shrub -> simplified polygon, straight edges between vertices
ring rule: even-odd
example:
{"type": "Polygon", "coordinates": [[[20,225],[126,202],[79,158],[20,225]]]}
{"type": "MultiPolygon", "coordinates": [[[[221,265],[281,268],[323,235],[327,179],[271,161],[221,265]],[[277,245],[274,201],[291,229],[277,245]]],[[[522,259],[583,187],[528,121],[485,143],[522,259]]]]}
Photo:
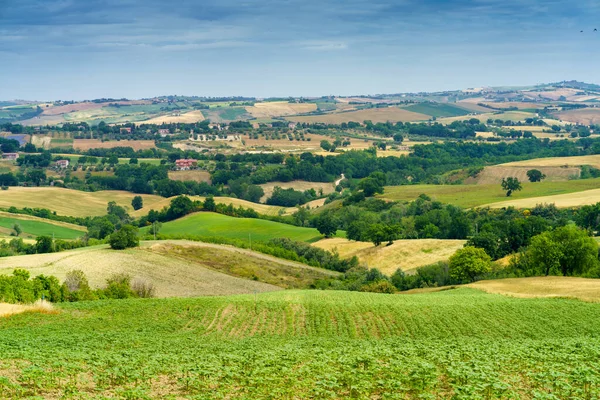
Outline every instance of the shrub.
{"type": "Polygon", "coordinates": [[[117,250],[122,250],[127,248],[131,248],[139,246],[138,228],[131,225],[125,225],[116,232],[110,235],[109,239],[109,243],[111,248],[117,250]]]}

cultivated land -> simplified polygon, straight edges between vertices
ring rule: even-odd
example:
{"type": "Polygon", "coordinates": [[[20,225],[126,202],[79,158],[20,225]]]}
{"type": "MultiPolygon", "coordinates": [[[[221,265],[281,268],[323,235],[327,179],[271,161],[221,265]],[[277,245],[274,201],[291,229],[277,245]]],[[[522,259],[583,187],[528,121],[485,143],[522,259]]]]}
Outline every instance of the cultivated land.
{"type": "Polygon", "coordinates": [[[596,124],[600,123],[600,108],[586,108],[582,109],[563,111],[553,114],[559,119],[575,123],[587,125],[596,124]]]}
{"type": "MultiPolygon", "coordinates": [[[[261,219],[245,218],[235,218],[220,214],[205,212],[192,214],[171,222],[164,223],[159,234],[168,235],[190,235],[218,237],[248,241],[267,241],[274,238],[287,238],[298,241],[316,241],[322,237],[316,229],[312,228],[305,228],[261,219]]],[[[147,233],[150,228],[144,228],[147,233]]]]}
{"type": "Polygon", "coordinates": [[[207,183],[211,183],[210,175],[209,171],[199,170],[191,170],[187,171],[169,171],[168,174],[169,179],[173,180],[182,181],[209,182],[207,183]]]}
{"type": "Polygon", "coordinates": [[[143,150],[156,148],[154,140],[137,140],[103,141],[96,139],[73,139],[73,148],[78,149],[76,150],[86,151],[90,149],[100,148],[107,149],[118,147],[130,147],[137,151],[138,150],[143,150]]]}
{"type": "Polygon", "coordinates": [[[370,120],[374,123],[379,122],[403,122],[426,121],[432,118],[428,115],[422,114],[395,107],[389,107],[387,108],[377,108],[354,111],[334,113],[312,116],[295,116],[287,117],[288,120],[296,122],[317,123],[340,124],[344,122],[362,122],[366,120],[370,120]]]}
{"type": "Polygon", "coordinates": [[[270,118],[311,112],[317,110],[317,105],[313,103],[299,103],[277,102],[266,102],[262,103],[255,103],[254,106],[245,108],[247,112],[251,114],[255,118],[270,118]]]}
{"type": "Polygon", "coordinates": [[[511,167],[528,167],[532,168],[539,167],[567,167],[588,165],[600,168],[600,155],[590,155],[588,156],[556,157],[542,158],[519,161],[509,163],[501,164],[498,166],[511,167]]]}
{"type": "Polygon", "coordinates": [[[343,238],[330,238],[314,243],[314,246],[330,251],[336,251],[343,259],[357,256],[360,262],[371,268],[376,268],[385,274],[391,275],[398,269],[409,272],[419,267],[446,260],[459,249],[463,247],[466,241],[460,240],[421,239],[405,240],[398,240],[388,247],[385,243],[377,247],[371,243],[351,241],[343,238]]]}
{"type": "Polygon", "coordinates": [[[597,398],[600,394],[597,359],[600,347],[596,339],[600,333],[600,309],[597,304],[561,299],[519,299],[484,293],[474,289],[462,288],[429,294],[395,295],[326,291],[290,291],[240,296],[188,299],[131,300],[59,304],[57,315],[19,314],[3,320],[0,329],[2,396],[6,398],[40,397],[59,398],[65,394],[86,398],[101,396],[125,398],[324,398],[597,398]]]}
{"type": "Polygon", "coordinates": [[[258,185],[263,188],[265,195],[261,198],[261,202],[265,202],[272,194],[275,187],[280,187],[283,189],[287,189],[292,188],[298,191],[303,191],[313,189],[317,192],[318,196],[321,189],[325,195],[329,194],[335,191],[335,187],[333,183],[323,182],[312,182],[296,180],[297,181],[283,182],[271,182],[264,184],[258,185]]]}
{"type": "Polygon", "coordinates": [[[127,273],[135,279],[154,284],[157,297],[187,297],[211,295],[223,295],[271,291],[305,286],[317,279],[332,276],[336,273],[250,251],[232,247],[187,241],[142,242],[141,248],[118,251],[111,250],[105,245],[78,249],[58,253],[40,254],[0,258],[0,274],[11,274],[15,268],[26,268],[34,277],[41,274],[57,276],[62,282],[67,272],[78,269],[85,273],[92,287],[103,287],[107,278],[116,273],[127,273]]]}
{"type": "MultiPolygon", "coordinates": [[[[36,208],[45,208],[56,212],[60,215],[80,217],[93,216],[101,216],[106,214],[108,202],[114,201],[119,205],[124,207],[132,211],[131,202],[133,198],[136,194],[123,191],[109,191],[87,192],[61,188],[51,187],[12,187],[6,191],[2,191],[0,198],[0,208],[8,209],[9,207],[14,206],[21,208],[25,207],[36,208]]],[[[164,200],[163,197],[152,195],[141,195],[146,206],[164,200]]]]}
{"type": "Polygon", "coordinates": [[[527,198],[508,200],[500,202],[488,204],[486,205],[492,208],[514,207],[517,208],[530,208],[534,207],[538,204],[554,204],[559,208],[580,207],[586,205],[590,205],[598,203],[600,199],[600,189],[593,189],[591,190],[583,191],[579,192],[548,196],[527,198]]]}
{"type": "Polygon", "coordinates": [[[500,184],[503,178],[515,177],[521,182],[528,182],[527,172],[534,168],[539,170],[546,175],[544,182],[565,181],[579,178],[582,170],[578,167],[566,167],[562,166],[548,167],[537,166],[533,167],[505,166],[500,165],[487,167],[474,178],[467,178],[464,183],[489,184],[500,184]]]}
{"type": "Polygon", "coordinates": [[[196,110],[194,111],[187,112],[179,114],[178,112],[176,115],[171,114],[165,115],[152,118],[143,121],[144,124],[156,124],[183,123],[193,123],[203,121],[205,118],[201,110],[196,110]]]}
{"type": "Polygon", "coordinates": [[[4,233],[9,234],[13,232],[13,228],[15,224],[19,225],[24,233],[20,235],[24,238],[34,238],[38,236],[53,236],[57,239],[75,239],[84,235],[87,230],[81,226],[34,217],[30,216],[0,212],[0,233],[4,233]]]}
{"type": "MultiPolygon", "coordinates": [[[[574,180],[563,182],[542,182],[536,183],[522,182],[523,190],[513,193],[508,201],[506,195],[499,185],[413,185],[386,187],[385,193],[379,197],[386,199],[410,201],[415,199],[421,194],[425,194],[436,200],[446,203],[468,208],[494,204],[494,206],[500,207],[522,199],[529,205],[525,207],[532,207],[537,204],[554,202],[556,195],[570,195],[566,198],[573,199],[581,198],[583,204],[593,204],[599,200],[593,201],[593,196],[598,194],[591,189],[600,189],[600,178],[592,179],[574,180]]],[[[561,205],[565,208],[569,205],[561,205]]]]}

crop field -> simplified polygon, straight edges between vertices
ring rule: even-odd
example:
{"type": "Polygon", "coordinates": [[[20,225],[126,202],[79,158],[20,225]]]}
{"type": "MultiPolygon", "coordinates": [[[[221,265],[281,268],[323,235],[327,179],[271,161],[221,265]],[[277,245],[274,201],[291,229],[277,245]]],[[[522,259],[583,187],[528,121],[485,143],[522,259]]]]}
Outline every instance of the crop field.
{"type": "MultiPolygon", "coordinates": [[[[491,118],[495,120],[499,119],[507,121],[512,121],[514,122],[523,121],[528,118],[532,118],[537,116],[533,113],[521,111],[495,112],[489,112],[487,113],[471,116],[462,116],[454,117],[438,118],[438,122],[445,124],[449,124],[455,121],[462,121],[470,119],[475,118],[479,120],[484,123],[491,118]]],[[[527,130],[528,127],[522,127],[523,130],[527,130]]]]}
{"type": "Polygon", "coordinates": [[[303,191],[313,189],[319,194],[319,190],[322,190],[325,195],[329,194],[335,191],[334,183],[320,182],[312,182],[296,180],[297,181],[283,182],[271,182],[264,184],[258,185],[263,188],[265,194],[261,199],[264,203],[272,194],[275,187],[280,187],[283,189],[287,189],[292,188],[298,191],[303,191]]]}
{"type": "Polygon", "coordinates": [[[246,112],[246,109],[242,107],[225,107],[221,108],[212,108],[208,110],[202,110],[202,113],[205,119],[207,119],[214,123],[222,123],[239,120],[247,120],[253,118],[250,114],[246,112]]]}
{"type": "Polygon", "coordinates": [[[600,200],[600,189],[593,189],[591,190],[581,191],[573,193],[569,193],[557,195],[516,199],[487,204],[488,207],[495,208],[511,207],[520,208],[531,208],[538,204],[546,203],[547,204],[554,204],[559,208],[580,207],[586,205],[590,205],[598,203],[600,200]]]}
{"type": "Polygon", "coordinates": [[[188,171],[169,171],[168,174],[169,179],[173,180],[182,181],[209,182],[211,182],[210,175],[209,171],[199,170],[190,170],[188,171]]]}
{"type": "Polygon", "coordinates": [[[0,232],[4,231],[8,233],[13,232],[14,225],[17,224],[22,228],[22,236],[26,238],[30,237],[45,236],[53,236],[58,239],[75,239],[84,235],[86,231],[85,227],[63,223],[46,220],[39,218],[6,213],[0,213],[0,232]]]}
{"type": "Polygon", "coordinates": [[[593,166],[600,169],[600,155],[589,155],[587,156],[557,157],[542,158],[519,161],[502,164],[499,166],[514,167],[527,167],[531,168],[542,167],[567,167],[587,165],[593,166]]]}
{"type": "Polygon", "coordinates": [[[590,302],[600,302],[600,279],[589,279],[573,277],[551,276],[544,277],[520,278],[501,279],[497,280],[481,281],[470,284],[468,286],[482,290],[489,293],[500,294],[514,297],[527,298],[573,298],[590,302]]]}
{"type": "Polygon", "coordinates": [[[50,148],[72,148],[73,146],[73,139],[63,138],[51,138],[50,148]]]}
{"type": "MultiPolygon", "coordinates": [[[[0,198],[0,208],[6,209],[12,206],[36,208],[45,208],[56,212],[60,215],[80,217],[105,215],[108,202],[113,201],[132,212],[131,202],[135,194],[123,191],[109,191],[87,192],[54,187],[11,187],[8,191],[2,191],[0,198]]],[[[162,197],[153,195],[141,195],[145,206],[149,206],[154,203],[164,200],[162,197]]]]}
{"type": "Polygon", "coordinates": [[[204,116],[200,110],[193,110],[195,111],[186,112],[180,113],[182,114],[173,115],[173,113],[155,117],[142,121],[142,123],[147,124],[160,124],[167,123],[165,124],[174,123],[193,123],[202,121],[205,119],[204,116]]]}
{"type": "Polygon", "coordinates": [[[600,108],[587,108],[583,109],[571,110],[565,111],[561,111],[554,114],[554,116],[558,119],[569,122],[587,125],[596,124],[600,123],[600,108]]]}
{"type": "Polygon", "coordinates": [[[505,206],[518,200],[523,200],[524,207],[532,207],[540,203],[549,203],[554,201],[557,195],[566,195],[567,199],[576,200],[585,197],[586,204],[593,200],[593,196],[598,194],[600,188],[600,178],[591,179],[536,183],[522,182],[523,190],[516,192],[507,200],[506,194],[499,185],[413,185],[386,187],[384,194],[378,197],[390,200],[412,201],[421,194],[425,194],[438,201],[468,208],[493,204],[498,207],[505,206]]]}
{"type": "Polygon", "coordinates": [[[311,112],[317,110],[317,105],[313,103],[300,103],[278,102],[264,102],[262,103],[255,103],[254,106],[245,108],[247,112],[251,114],[253,117],[258,119],[263,118],[269,118],[293,115],[311,112]]]}
{"type": "Polygon", "coordinates": [[[434,117],[450,117],[463,116],[472,113],[472,110],[468,110],[464,108],[452,104],[440,103],[419,103],[403,108],[405,109],[414,112],[427,115],[434,117]]]}
{"type": "Polygon", "coordinates": [[[580,167],[546,166],[537,166],[533,167],[521,166],[498,165],[484,168],[475,178],[467,178],[464,183],[489,184],[495,184],[500,185],[503,178],[511,177],[515,177],[521,182],[528,182],[527,172],[533,168],[540,170],[546,177],[543,182],[567,181],[579,178],[581,173],[580,167]]]}
{"type": "Polygon", "coordinates": [[[131,147],[134,151],[140,150],[151,149],[156,148],[154,140],[131,140],[111,141],[107,141],[103,142],[97,139],[75,139],[73,142],[73,147],[78,150],[85,151],[92,149],[98,148],[107,149],[118,147],[131,147]]]}
{"type": "Polygon", "coordinates": [[[116,273],[126,273],[138,280],[151,283],[155,288],[157,297],[182,297],[228,295],[281,290],[283,288],[305,287],[316,279],[332,276],[336,273],[250,251],[227,246],[185,241],[142,242],[140,248],[118,251],[112,250],[105,245],[77,249],[58,253],[40,254],[0,258],[0,274],[11,274],[15,268],[26,268],[34,277],[40,274],[57,276],[62,282],[67,272],[76,269],[84,271],[93,289],[103,287],[107,278],[116,273]]]}
{"type": "Polygon", "coordinates": [[[395,107],[389,107],[385,108],[375,108],[355,111],[334,113],[311,116],[294,116],[286,117],[287,120],[296,122],[317,123],[340,124],[344,122],[357,122],[361,123],[366,120],[370,120],[374,123],[381,122],[405,122],[426,121],[432,118],[428,115],[422,114],[395,107]]]}
{"type": "Polygon", "coordinates": [[[462,240],[421,239],[407,240],[396,240],[391,246],[381,245],[376,247],[371,243],[351,241],[343,238],[330,238],[314,243],[314,246],[330,251],[337,251],[342,259],[357,256],[360,262],[365,264],[372,268],[376,268],[385,274],[391,275],[398,269],[409,272],[419,267],[435,263],[439,261],[445,261],[459,249],[463,247],[466,242],[462,240]]]}
{"type": "MultiPolygon", "coordinates": [[[[220,237],[250,241],[267,241],[274,238],[289,238],[293,240],[306,242],[318,240],[322,237],[316,229],[312,228],[305,228],[261,219],[243,218],[235,218],[220,214],[205,212],[200,212],[170,222],[164,223],[160,233],[166,235],[191,235],[220,237]]],[[[147,232],[150,228],[144,228],[147,232]]]]}
{"type": "Polygon", "coordinates": [[[428,294],[392,295],[350,292],[290,291],[237,296],[189,299],[125,300],[59,304],[57,314],[22,313],[3,320],[0,326],[0,383],[0,395],[4,398],[60,398],[66,396],[78,398],[241,398],[248,399],[383,398],[395,399],[440,398],[475,399],[510,398],[514,399],[569,398],[592,399],[600,397],[599,353],[600,307],[596,304],[564,299],[519,299],[484,293],[474,289],[463,288],[428,294]]]}

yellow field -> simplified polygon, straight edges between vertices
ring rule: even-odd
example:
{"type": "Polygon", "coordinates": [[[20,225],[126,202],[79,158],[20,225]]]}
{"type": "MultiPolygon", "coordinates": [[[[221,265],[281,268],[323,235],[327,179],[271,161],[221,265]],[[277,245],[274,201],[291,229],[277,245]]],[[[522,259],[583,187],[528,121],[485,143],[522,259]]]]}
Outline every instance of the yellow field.
{"type": "Polygon", "coordinates": [[[169,171],[168,174],[169,179],[173,180],[182,181],[207,182],[211,183],[210,174],[208,171],[200,170],[190,170],[188,171],[169,171]]]}
{"type": "MultiPolygon", "coordinates": [[[[53,187],[11,187],[10,189],[1,193],[0,198],[0,208],[7,208],[11,206],[37,208],[46,208],[56,212],[61,215],[81,217],[105,215],[108,202],[113,201],[132,212],[131,201],[136,194],[123,191],[110,191],[86,192],[68,189],[53,187]]],[[[141,195],[144,201],[146,207],[165,199],[161,197],[153,195],[141,195]]]]}
{"type": "Polygon", "coordinates": [[[51,146],[52,137],[48,136],[32,135],[31,139],[31,143],[34,145],[39,148],[49,149],[51,146]]]}
{"type": "Polygon", "coordinates": [[[38,300],[37,302],[31,305],[10,304],[6,303],[0,303],[0,318],[22,313],[26,312],[30,312],[45,313],[50,314],[59,313],[53,307],[51,303],[42,300],[38,300]]]}
{"type": "Polygon", "coordinates": [[[575,298],[586,301],[596,302],[600,302],[600,280],[571,277],[550,276],[547,277],[516,278],[475,282],[468,286],[492,293],[524,298],[543,297],[562,297],[575,298]]]}
{"type": "Polygon", "coordinates": [[[590,155],[588,156],[556,157],[534,159],[507,163],[498,165],[505,167],[527,167],[531,168],[540,167],[571,167],[576,166],[589,165],[600,168],[600,155],[590,155]]]}
{"type": "Polygon", "coordinates": [[[405,122],[426,121],[430,119],[430,116],[413,112],[396,107],[389,107],[387,108],[377,108],[355,111],[339,113],[335,113],[312,116],[297,116],[287,117],[288,120],[298,122],[317,123],[340,124],[344,122],[357,122],[361,123],[366,120],[370,120],[374,123],[379,122],[405,122]]]}
{"type": "Polygon", "coordinates": [[[246,107],[246,111],[256,118],[269,118],[292,115],[311,112],[317,110],[317,105],[313,103],[299,103],[277,102],[265,102],[263,103],[255,103],[255,105],[251,107],[246,107]]]}
{"type": "MultiPolygon", "coordinates": [[[[508,166],[503,165],[486,167],[476,178],[469,178],[465,180],[464,184],[469,184],[473,183],[480,184],[500,184],[503,178],[515,177],[522,182],[528,182],[527,172],[534,167],[518,166],[508,166]]],[[[578,178],[580,175],[580,167],[544,166],[536,166],[536,168],[546,175],[545,182],[562,181],[567,181],[575,177],[578,178]]]]}
{"type": "Polygon", "coordinates": [[[155,117],[150,119],[138,122],[140,124],[156,124],[183,123],[193,123],[197,122],[204,121],[205,118],[200,109],[178,115],[167,115],[155,117]]]}
{"type": "Polygon", "coordinates": [[[532,208],[539,204],[554,204],[559,208],[580,207],[584,205],[590,205],[598,203],[600,200],[600,189],[594,189],[572,193],[549,196],[525,198],[505,201],[484,205],[481,207],[500,208],[506,207],[525,208],[532,208]]]}
{"type": "Polygon", "coordinates": [[[385,274],[391,275],[398,269],[410,271],[422,266],[446,260],[465,244],[465,240],[414,239],[416,240],[397,240],[391,246],[381,245],[377,248],[371,243],[350,241],[342,238],[322,239],[312,245],[330,251],[337,251],[342,258],[357,256],[360,262],[371,268],[377,268],[385,274]]]}
{"type": "Polygon", "coordinates": [[[62,281],[68,271],[79,269],[84,272],[93,288],[102,287],[109,276],[116,273],[126,273],[137,279],[152,283],[155,287],[157,297],[190,297],[208,295],[227,295],[281,290],[282,287],[249,279],[244,279],[221,272],[224,267],[229,272],[237,273],[230,268],[247,268],[241,274],[251,267],[259,274],[261,270],[270,273],[265,279],[289,279],[307,279],[322,278],[336,274],[331,272],[257,253],[232,247],[185,241],[142,242],[141,248],[122,251],[111,250],[105,245],[78,249],[59,253],[41,254],[0,258],[0,274],[11,274],[14,268],[26,268],[34,276],[41,274],[56,276],[62,281]]]}
{"type": "Polygon", "coordinates": [[[298,191],[303,191],[313,189],[319,194],[319,189],[322,189],[324,194],[329,194],[335,191],[335,187],[333,183],[327,182],[310,182],[306,181],[296,180],[297,181],[283,182],[271,182],[264,184],[258,185],[263,188],[265,194],[261,199],[262,202],[266,201],[272,194],[275,187],[278,186],[283,189],[287,189],[292,188],[298,191]]]}
{"type": "Polygon", "coordinates": [[[130,147],[134,150],[140,150],[151,149],[156,148],[154,140],[131,140],[111,141],[107,141],[103,142],[97,139],[75,139],[73,142],[73,148],[79,150],[85,151],[96,148],[108,149],[116,147],[130,147]]]}
{"type": "MultiPolygon", "coordinates": [[[[437,122],[444,124],[449,124],[455,121],[461,121],[468,120],[474,117],[484,123],[489,119],[496,119],[507,120],[515,122],[519,121],[523,121],[527,118],[535,117],[535,114],[527,112],[517,111],[510,111],[508,112],[504,112],[500,114],[495,114],[494,112],[490,112],[477,115],[471,115],[454,117],[438,118],[437,122]]],[[[523,130],[528,130],[529,127],[518,127],[523,130]]]]}

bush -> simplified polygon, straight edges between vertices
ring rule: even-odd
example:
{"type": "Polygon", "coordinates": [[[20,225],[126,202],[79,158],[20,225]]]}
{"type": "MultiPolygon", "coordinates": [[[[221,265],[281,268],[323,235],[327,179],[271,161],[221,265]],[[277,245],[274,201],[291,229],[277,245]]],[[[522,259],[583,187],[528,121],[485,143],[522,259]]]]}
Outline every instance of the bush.
{"type": "Polygon", "coordinates": [[[139,246],[138,228],[131,225],[125,225],[116,232],[110,235],[109,239],[109,243],[111,248],[117,250],[122,250],[127,248],[131,248],[139,246]]]}
{"type": "Polygon", "coordinates": [[[452,278],[462,281],[472,282],[479,276],[491,272],[491,259],[484,249],[467,246],[457,251],[454,255],[450,257],[449,264],[449,273],[452,278]]]}

